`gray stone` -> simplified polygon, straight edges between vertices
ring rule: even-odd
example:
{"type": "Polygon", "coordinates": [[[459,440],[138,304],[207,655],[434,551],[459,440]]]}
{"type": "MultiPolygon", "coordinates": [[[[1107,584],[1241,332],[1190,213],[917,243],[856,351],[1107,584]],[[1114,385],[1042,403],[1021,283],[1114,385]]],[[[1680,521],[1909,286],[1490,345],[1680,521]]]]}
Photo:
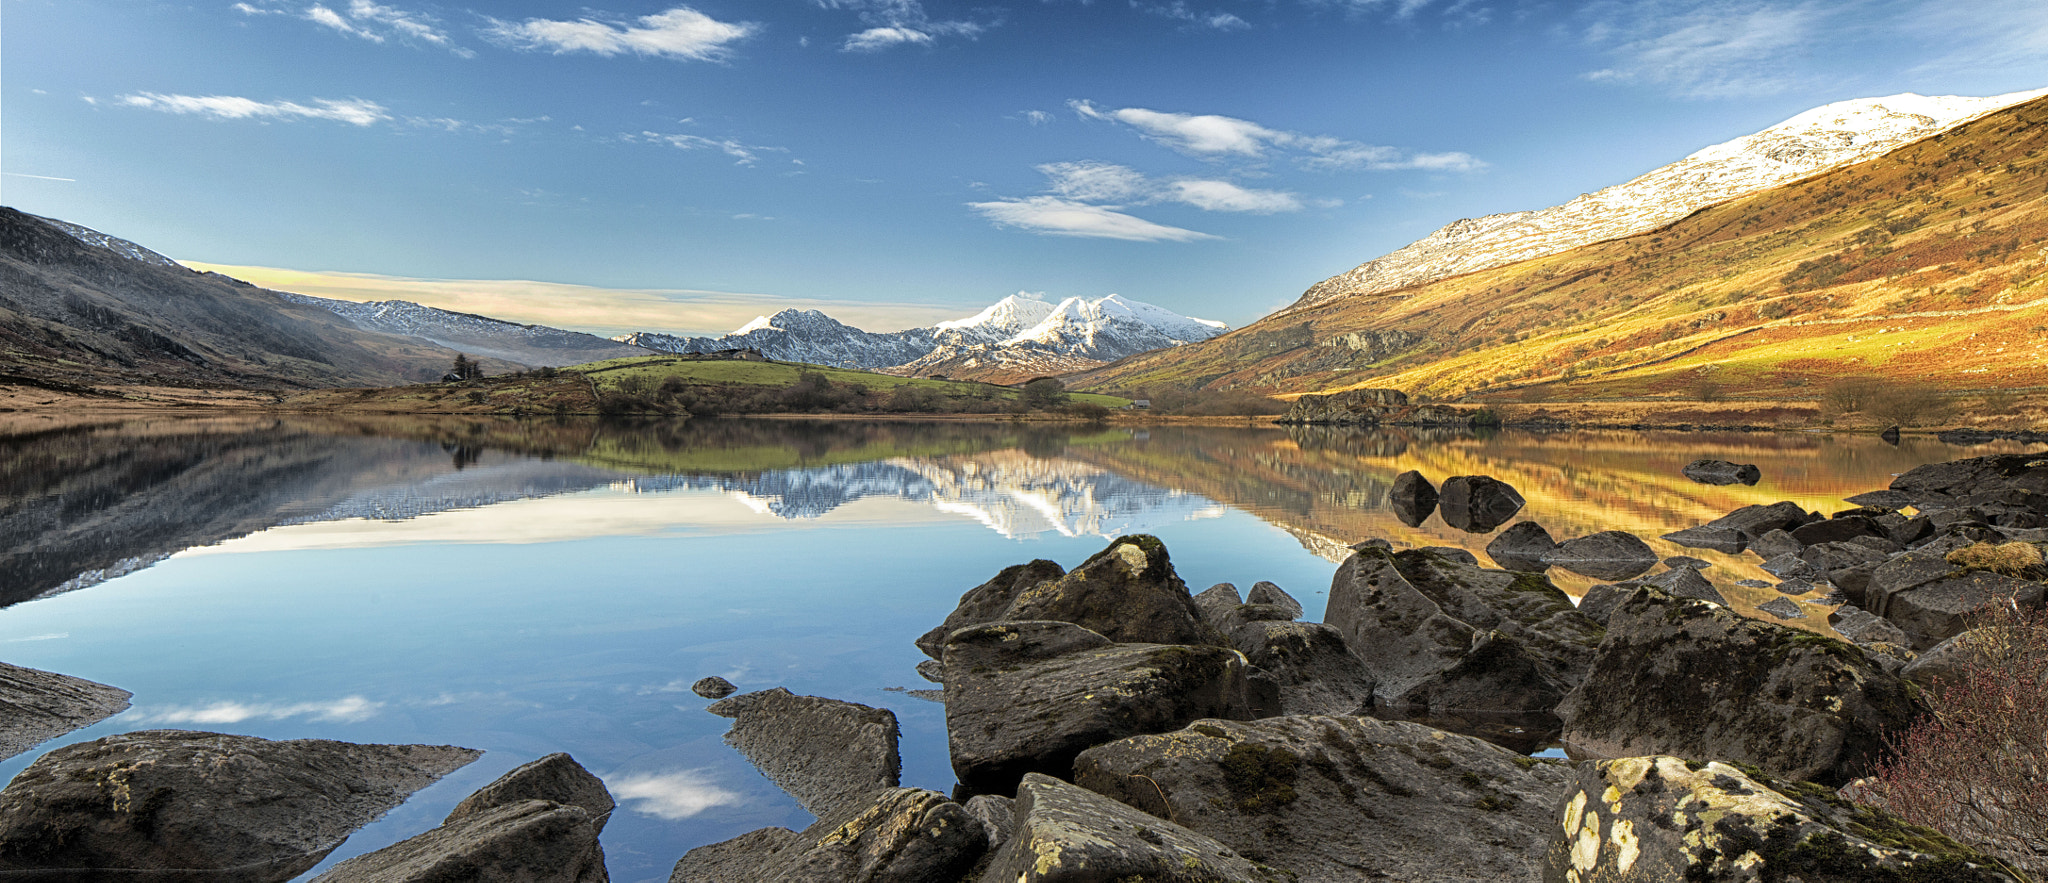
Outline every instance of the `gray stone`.
{"type": "Polygon", "coordinates": [[[1757,555],[1764,560],[1770,560],[1787,555],[1797,555],[1804,550],[1804,545],[1790,533],[1781,529],[1775,529],[1757,538],[1749,544],[1748,551],[1757,555]]]}
{"type": "Polygon", "coordinates": [[[131,695],[128,691],[87,680],[0,662],[0,706],[7,710],[0,718],[0,759],[12,757],[57,736],[90,725],[127,709],[131,695]]]}
{"type": "Polygon", "coordinates": [[[2008,505],[2021,504],[2038,513],[2048,510],[2041,502],[2048,493],[2048,466],[2038,454],[2005,454],[1922,465],[1902,474],[1891,483],[1890,489],[1909,495],[1916,507],[1927,509],[1954,505],[1965,497],[1999,497],[2008,505]]]}
{"type": "Polygon", "coordinates": [[[980,883],[1032,883],[1056,881],[1103,883],[1126,880],[1183,883],[1279,883],[1281,876],[1258,866],[1213,839],[1076,786],[1036,773],[1023,777],[1017,796],[1015,834],[995,855],[979,879],[980,883]]]}
{"type": "Polygon", "coordinates": [[[1648,585],[1677,597],[1703,600],[1725,605],[1726,600],[1713,583],[1697,570],[1690,568],[1677,568],[1635,581],[1639,585],[1648,585]]]}
{"type": "Polygon", "coordinates": [[[1902,676],[1924,688],[1935,688],[1940,680],[1958,684],[1969,670],[1995,664],[2000,650],[2011,643],[2001,635],[1999,629],[1987,627],[1962,632],[1921,653],[1901,670],[1902,676]]]}
{"type": "Polygon", "coordinates": [[[1280,714],[1357,714],[1372,705],[1376,682],[1364,663],[1350,651],[1341,633],[1335,627],[1320,623],[1266,621],[1249,623],[1232,634],[1237,648],[1253,666],[1273,676],[1277,689],[1280,714]]]}
{"type": "Polygon", "coordinates": [[[1367,549],[1347,558],[1333,579],[1327,618],[1378,681],[1376,697],[1381,704],[1400,709],[1526,711],[1548,710],[1581,676],[1600,635],[1599,626],[1581,614],[1566,595],[1539,574],[1480,569],[1420,550],[1391,553],[1367,549]]]}
{"type": "Polygon", "coordinates": [[[1775,883],[1779,881],[1943,881],[1947,883],[2014,883],[2011,877],[1990,870],[1990,861],[1948,838],[1923,828],[1913,828],[1870,808],[1856,806],[1825,791],[1778,782],[1720,762],[1701,763],[1671,756],[1648,756],[1580,765],[1549,838],[1539,874],[1545,883],[1659,883],[1682,880],[1692,883],[1775,883]]]}
{"type": "Polygon", "coordinates": [[[595,831],[601,832],[615,806],[615,802],[601,780],[582,767],[567,753],[554,753],[520,766],[465,798],[446,817],[443,824],[452,823],[469,815],[528,800],[540,800],[580,807],[588,814],[595,831]]]}
{"type": "Polygon", "coordinates": [[[1012,798],[998,795],[976,795],[963,804],[968,814],[982,824],[990,850],[998,849],[1009,840],[1015,826],[1015,802],[1012,798]]]}
{"type": "Polygon", "coordinates": [[[403,802],[409,795],[474,760],[482,752],[449,746],[363,745],[323,740],[270,741],[253,737],[187,731],[155,730],[121,734],[55,749],[28,766],[0,794],[0,871],[29,878],[24,872],[77,869],[114,876],[117,869],[206,871],[206,879],[284,882],[313,867],[354,830],[403,802]]]}
{"type": "Polygon", "coordinates": [[[1234,584],[1226,582],[1217,584],[1193,596],[1193,601],[1201,618],[1214,628],[1227,635],[1236,608],[1243,605],[1244,601],[1234,584]]]}
{"type": "Polygon", "coordinates": [[[1791,620],[1807,618],[1807,614],[1800,608],[1796,602],[1786,598],[1775,598],[1758,605],[1757,609],[1778,619],[1791,620]]]}
{"type": "Polygon", "coordinates": [[[799,834],[780,829],[762,829],[727,842],[691,850],[674,866],[670,883],[823,883],[915,881],[955,881],[970,870],[988,847],[984,825],[960,805],[933,791],[893,787],[824,815],[799,834]]]}
{"type": "Polygon", "coordinates": [[[1712,568],[1713,564],[1705,560],[1689,556],[1671,556],[1663,560],[1665,567],[1673,569],[1688,568],[1698,570],[1704,570],[1712,568]]]}
{"type": "Polygon", "coordinates": [[[1845,542],[1860,537],[1882,538],[1887,536],[1886,531],[1872,518],[1860,515],[1848,515],[1806,524],[1791,530],[1790,534],[1796,540],[1808,546],[1825,543],[1845,542]]]}
{"type": "Polygon", "coordinates": [[[596,822],[582,807],[535,799],[515,801],[466,814],[423,834],[377,851],[348,859],[319,876],[314,883],[471,883],[475,881],[528,881],[532,883],[608,883],[596,822]]]}
{"type": "Polygon", "coordinates": [[[1211,646],[1116,644],[1072,624],[1056,622],[995,623],[954,633],[945,651],[946,719],[953,768],[969,793],[1006,793],[1025,772],[1069,773],[1072,757],[1089,746],[1133,735],[1171,730],[1203,717],[1246,718],[1253,716],[1245,657],[1233,650],[1211,646]]]}
{"type": "Polygon", "coordinates": [[[1791,529],[1809,521],[1807,512],[1795,503],[1786,501],[1773,504],[1745,506],[1706,524],[1666,534],[1662,538],[1690,547],[1705,548],[1731,554],[1742,552],[1749,543],[1775,529],[1791,529]]]}
{"type": "Polygon", "coordinates": [[[1889,621],[1854,606],[1844,606],[1830,613],[1828,621],[1830,626],[1846,639],[1860,646],[1882,643],[1894,644],[1902,647],[1910,645],[1910,638],[1889,621]]]}
{"type": "Polygon", "coordinates": [[[824,815],[878,790],[897,786],[900,774],[899,733],[896,716],[888,710],[819,697],[795,695],[780,687],[761,693],[737,713],[725,739],[767,777],[815,815],[824,815]]]}
{"type": "Polygon", "coordinates": [[[1786,554],[1765,561],[1759,566],[1766,572],[1782,580],[1794,579],[1815,580],[1825,578],[1821,570],[1806,560],[1794,554],[1786,554]]]}
{"type": "Polygon", "coordinates": [[[1984,571],[1969,571],[1947,560],[1947,554],[1968,544],[1959,535],[1936,539],[1890,560],[1873,571],[1863,602],[1866,609],[1893,622],[1909,636],[1914,650],[1924,650],[1968,629],[1967,614],[1989,603],[2010,599],[2024,608],[2039,607],[2043,602],[2043,584],[1984,571]]]}
{"type": "Polygon", "coordinates": [[[725,698],[737,692],[737,687],[722,677],[713,676],[703,678],[695,682],[691,688],[693,693],[703,698],[716,700],[725,698]]]}
{"type": "Polygon", "coordinates": [[[1064,576],[1024,588],[995,621],[1054,620],[1075,623],[1119,643],[1224,644],[1224,637],[1204,622],[1185,585],[1174,571],[1164,544],[1147,534],[1121,537],[1064,576]]]}
{"type": "Polygon", "coordinates": [[[1041,559],[1005,568],[989,580],[963,594],[955,610],[947,616],[944,622],[916,640],[916,646],[935,660],[940,658],[946,638],[956,629],[1004,619],[1009,608],[1023,591],[1042,582],[1055,580],[1065,575],[1065,570],[1056,562],[1041,559]]]}
{"type": "Polygon", "coordinates": [[[1397,475],[1389,489],[1389,504],[1397,519],[1410,528],[1417,527],[1435,511],[1439,501],[1439,493],[1418,471],[1410,470],[1397,475]]]}
{"type": "Polygon", "coordinates": [[[1810,581],[1802,579],[1791,579],[1779,583],[1774,587],[1780,594],[1795,596],[1809,594],[1817,589],[1818,585],[1810,581]]]}
{"type": "Polygon", "coordinates": [[[1524,505],[1524,499],[1511,485],[1487,476],[1456,476],[1443,481],[1438,502],[1439,514],[1443,521],[1452,527],[1472,533],[1487,533],[1510,520],[1524,505]]]}
{"type": "Polygon", "coordinates": [[[1279,607],[1289,611],[1288,619],[1298,619],[1305,612],[1299,601],[1287,593],[1274,583],[1267,581],[1261,581],[1254,584],[1247,596],[1246,603],[1254,605],[1262,605],[1279,607]]]}
{"type": "Polygon", "coordinates": [[[1515,524],[1503,531],[1486,546],[1486,553],[1497,565],[1506,570],[1542,572],[1550,566],[1542,557],[1558,545],[1545,528],[1533,521],[1523,521],[1515,524]]]}
{"type": "Polygon", "coordinates": [[[1685,477],[1699,483],[1714,485],[1731,485],[1735,484],[1754,485],[1760,480],[1761,472],[1754,464],[1736,464],[1726,460],[1710,459],[1697,459],[1687,464],[1681,471],[1685,477]]]}
{"type": "Polygon", "coordinates": [[[1542,850],[1559,789],[1573,778],[1565,766],[1533,760],[1481,740],[1410,723],[1344,716],[1286,716],[1251,722],[1203,721],[1172,733],[1131,738],[1090,749],[1076,760],[1074,783],[1216,839],[1239,853],[1307,881],[1388,880],[1489,883],[1521,879],[1542,850]]]}
{"type": "Polygon", "coordinates": [[[1626,580],[1645,573],[1658,562],[1659,558],[1649,546],[1634,535],[1621,531],[1605,531],[1565,541],[1541,556],[1544,562],[1587,576],[1604,580],[1626,580]]]}
{"type": "Polygon", "coordinates": [[[1417,550],[1430,553],[1452,562],[1470,566],[1478,566],[1479,562],[1476,556],[1468,550],[1459,547],[1449,546],[1422,546],[1417,550]]]}
{"type": "Polygon", "coordinates": [[[1750,579],[1739,579],[1734,582],[1735,585],[1747,588],[1770,588],[1773,584],[1762,580],[1750,579]]]}
{"type": "Polygon", "coordinates": [[[1597,757],[1618,757],[1669,753],[1697,759],[1716,758],[1753,764],[1777,775],[1838,785],[1868,772],[1885,750],[1885,739],[1902,730],[1921,709],[1915,691],[1852,645],[1805,631],[1743,617],[1725,607],[1643,588],[1624,601],[1610,617],[1605,640],[1586,680],[1559,707],[1566,743],[1597,757]]]}
{"type": "Polygon", "coordinates": [[[1590,587],[1580,599],[1577,608],[1580,613],[1604,627],[1614,608],[1639,586],[1635,583],[1624,583],[1620,584],[1597,584],[1590,587]]]}
{"type": "Polygon", "coordinates": [[[755,830],[728,840],[691,849],[675,864],[669,883],[762,883],[764,878],[758,876],[763,864],[803,842],[803,836],[786,828],[775,827],[755,830]]]}
{"type": "Polygon", "coordinates": [[[943,663],[938,660],[928,659],[919,662],[915,669],[919,675],[927,681],[933,683],[943,684],[943,663]]]}

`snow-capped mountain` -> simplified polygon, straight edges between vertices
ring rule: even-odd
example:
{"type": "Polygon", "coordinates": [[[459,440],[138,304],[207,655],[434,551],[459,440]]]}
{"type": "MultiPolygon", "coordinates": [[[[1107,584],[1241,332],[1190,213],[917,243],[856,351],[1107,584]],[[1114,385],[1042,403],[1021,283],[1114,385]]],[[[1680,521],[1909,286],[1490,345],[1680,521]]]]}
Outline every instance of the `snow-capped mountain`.
{"type": "Polygon", "coordinates": [[[1632,180],[1550,208],[1458,220],[1416,242],[1309,288],[1288,311],[1310,307],[1346,296],[1374,294],[1563,251],[1591,243],[1639,233],[1683,217],[1703,207],[1798,180],[1834,168],[1861,162],[2007,107],[2048,94],[2046,89],[1981,98],[1908,94],[1839,102],[1810,110],[1760,132],[1706,148],[1632,180]]]}
{"type": "Polygon", "coordinates": [[[133,242],[76,224],[42,216],[33,216],[87,245],[106,250],[134,261],[161,267],[182,268],[176,261],[133,242]]]}
{"type": "Polygon", "coordinates": [[[497,358],[526,365],[555,367],[646,354],[645,349],[591,335],[542,325],[524,325],[473,314],[450,311],[401,300],[362,302],[343,301],[287,292],[273,292],[285,300],[328,309],[361,329],[410,336],[472,355],[497,358]]]}
{"type": "Polygon", "coordinates": [[[874,333],[848,326],[816,310],[788,310],[756,319],[729,334],[716,337],[680,337],[644,331],[614,339],[642,347],[678,353],[697,353],[739,348],[756,348],[771,359],[874,370],[903,375],[943,374],[954,378],[1011,382],[1038,375],[1083,369],[1144,351],[1206,339],[1228,330],[1222,323],[1185,317],[1163,308],[1114,295],[1092,300],[1071,297],[1055,305],[1022,294],[1007,297],[971,317],[898,332],[874,333]]]}

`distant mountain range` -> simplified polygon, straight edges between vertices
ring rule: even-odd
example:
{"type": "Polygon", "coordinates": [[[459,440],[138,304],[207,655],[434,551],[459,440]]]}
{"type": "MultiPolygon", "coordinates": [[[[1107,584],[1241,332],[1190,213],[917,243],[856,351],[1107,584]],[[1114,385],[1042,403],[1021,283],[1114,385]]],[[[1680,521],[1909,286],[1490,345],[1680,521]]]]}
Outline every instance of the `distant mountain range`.
{"type": "Polygon", "coordinates": [[[717,337],[680,337],[652,332],[627,334],[614,339],[645,348],[680,353],[700,353],[751,347],[773,359],[879,371],[906,376],[939,376],[1004,383],[1098,366],[1133,354],[1208,339],[1229,329],[1222,323],[1186,317],[1160,307],[1113,295],[1093,300],[1071,297],[1056,304],[1013,294],[970,317],[897,332],[877,333],[854,328],[815,310],[788,310],[757,318],[731,333],[717,337]]]}
{"type": "Polygon", "coordinates": [[[555,367],[647,354],[643,348],[583,333],[540,325],[514,323],[474,314],[450,311],[401,300],[363,302],[341,301],[288,292],[275,292],[286,301],[320,307],[341,316],[362,329],[412,337],[479,357],[490,357],[533,367],[555,367]]]}

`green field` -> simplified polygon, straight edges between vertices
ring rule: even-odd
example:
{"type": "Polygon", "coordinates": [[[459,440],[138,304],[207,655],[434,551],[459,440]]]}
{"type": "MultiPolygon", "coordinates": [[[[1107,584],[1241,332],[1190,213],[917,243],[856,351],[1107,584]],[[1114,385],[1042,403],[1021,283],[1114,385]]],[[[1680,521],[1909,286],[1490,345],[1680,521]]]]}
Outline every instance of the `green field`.
{"type": "MultiPolygon", "coordinates": [[[[587,375],[600,393],[618,390],[631,378],[647,378],[644,382],[657,385],[674,376],[684,383],[706,385],[738,385],[783,388],[797,383],[800,373],[820,373],[833,383],[864,386],[871,390],[891,391],[904,386],[928,388],[948,397],[984,399],[1013,400],[1021,395],[1018,389],[985,383],[911,378],[800,363],[702,360],[668,356],[647,356],[600,361],[562,369],[587,375]]],[[[1117,409],[1130,405],[1130,399],[1100,394],[1069,393],[1070,401],[1117,409]]]]}

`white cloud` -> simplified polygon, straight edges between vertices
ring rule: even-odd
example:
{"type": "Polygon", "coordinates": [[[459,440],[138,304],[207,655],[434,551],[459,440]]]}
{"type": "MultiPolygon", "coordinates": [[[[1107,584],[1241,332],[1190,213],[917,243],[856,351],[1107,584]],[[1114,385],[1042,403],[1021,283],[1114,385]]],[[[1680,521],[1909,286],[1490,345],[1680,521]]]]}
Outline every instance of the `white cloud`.
{"type": "Polygon", "coordinates": [[[380,35],[357,28],[339,13],[325,6],[315,5],[306,10],[305,15],[307,19],[347,35],[371,40],[375,42],[383,42],[384,38],[380,35]]]}
{"type": "Polygon", "coordinates": [[[758,32],[760,25],[749,22],[721,22],[693,9],[681,6],[640,18],[633,25],[585,19],[566,21],[534,18],[518,23],[494,20],[485,33],[490,38],[516,48],[547,51],[557,54],[588,52],[608,56],[629,53],[694,60],[721,60],[730,54],[730,45],[758,32]]]}
{"type": "Polygon", "coordinates": [[[1183,179],[1169,183],[1171,198],[1207,211],[1245,212],[1263,214],[1298,211],[1303,208],[1301,201],[1292,194],[1274,191],[1246,189],[1227,181],[1198,179],[1183,179]]]}
{"type": "Polygon", "coordinates": [[[713,808],[740,804],[742,794],[715,785],[706,771],[700,768],[663,773],[649,773],[622,775],[605,780],[606,787],[615,798],[629,806],[633,811],[671,821],[689,818],[713,808]]]}
{"type": "Polygon", "coordinates": [[[1048,124],[1052,122],[1054,118],[1052,114],[1041,110],[1027,110],[1022,113],[1023,118],[1031,125],[1036,126],[1048,124]]]}
{"type": "Polygon", "coordinates": [[[644,131],[637,136],[626,136],[628,140],[636,140],[646,143],[660,143],[684,150],[710,149],[718,151],[735,158],[738,165],[751,166],[758,162],[760,152],[788,153],[786,148],[755,145],[748,145],[733,139],[717,139],[687,134],[669,134],[644,131]]]}
{"type": "Polygon", "coordinates": [[[1614,63],[1585,73],[1584,78],[1597,82],[1642,82],[1691,98],[1735,97],[1775,93],[1790,87],[1797,79],[1787,60],[1801,56],[1800,49],[1823,35],[1837,33],[1850,19],[1834,23],[1828,21],[1859,4],[1750,0],[1662,0],[1658,2],[1604,2],[1588,8],[1585,41],[1605,51],[1614,63]]]}
{"type": "Polygon", "coordinates": [[[224,701],[203,705],[138,708],[123,716],[122,720],[129,723],[218,725],[237,723],[252,719],[280,720],[301,717],[315,720],[350,723],[370,719],[384,707],[384,703],[371,701],[361,696],[348,696],[336,701],[276,704],[224,701]]]}
{"type": "Polygon", "coordinates": [[[317,99],[310,105],[287,101],[263,102],[236,96],[196,96],[142,92],[116,98],[121,105],[179,114],[193,114],[219,119],[326,119],[358,126],[368,126],[391,118],[386,109],[377,103],[359,99],[337,100],[317,99]]]}
{"type": "Polygon", "coordinates": [[[1165,202],[1179,202],[1208,211],[1267,213],[1299,210],[1304,206],[1295,195],[1279,191],[1249,189],[1225,180],[1186,177],[1160,180],[1151,178],[1131,168],[1114,164],[1088,161],[1044,164],[1036,168],[1049,178],[1048,191],[1065,200],[1093,203],[1151,204],[1165,202]]]}
{"type": "Polygon", "coordinates": [[[264,15],[283,14],[284,10],[260,8],[245,2],[236,2],[231,8],[245,15],[264,15]]]}
{"type": "Polygon", "coordinates": [[[1117,206],[1097,206],[1051,196],[1040,196],[1026,199],[970,203],[970,207],[1000,226],[1015,227],[1043,234],[1134,241],[1193,241],[1219,238],[1209,234],[1154,223],[1115,210],[1117,206]]]}
{"type": "Polygon", "coordinates": [[[862,52],[872,52],[907,43],[928,44],[934,41],[933,35],[914,29],[894,26],[882,26],[868,29],[848,36],[842,46],[845,51],[862,52]]]}
{"type": "Polygon", "coordinates": [[[1176,20],[1187,22],[1198,27],[1203,27],[1221,31],[1231,31],[1249,29],[1250,24],[1235,14],[1224,11],[1216,11],[1204,13],[1192,10],[1184,0],[1177,0],[1169,4],[1159,4],[1143,7],[1147,12],[1176,20]]]}
{"type": "Polygon", "coordinates": [[[1036,168],[1051,179],[1048,188],[1053,194],[1069,199],[1090,202],[1122,202],[1140,198],[1153,187],[1143,174],[1124,166],[1098,162],[1063,162],[1040,165],[1036,168]]]}
{"type": "Polygon", "coordinates": [[[1215,160],[1238,158],[1260,160],[1275,152],[1293,153],[1299,166],[1324,171],[1357,169],[1378,170],[1479,171],[1488,164],[1464,152],[1410,153],[1397,148],[1273,129],[1248,120],[1225,116],[1161,112],[1144,108],[1102,109],[1087,100],[1069,100],[1069,106],[1083,119],[1121,123],[1138,131],[1143,137],[1186,155],[1215,160]]]}
{"type": "Polygon", "coordinates": [[[977,37],[994,24],[962,20],[932,20],[918,0],[814,0],[821,8],[854,10],[867,28],[848,36],[840,48],[847,52],[875,52],[910,44],[929,45],[942,36],[977,37]]]}

